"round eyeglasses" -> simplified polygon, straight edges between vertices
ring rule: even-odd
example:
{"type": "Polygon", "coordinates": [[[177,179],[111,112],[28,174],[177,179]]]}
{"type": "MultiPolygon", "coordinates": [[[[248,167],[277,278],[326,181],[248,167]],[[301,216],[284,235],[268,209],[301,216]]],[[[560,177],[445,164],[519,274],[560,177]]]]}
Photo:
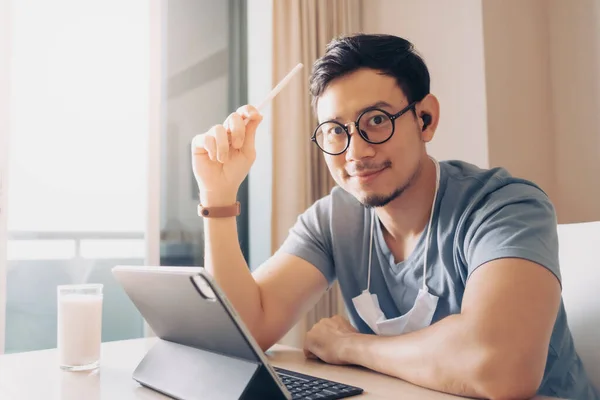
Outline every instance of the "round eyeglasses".
{"type": "MultiPolygon", "coordinates": [[[[410,110],[415,106],[416,102],[413,102],[395,114],[391,114],[384,110],[377,108],[371,108],[362,112],[354,123],[360,136],[367,142],[373,144],[380,144],[386,142],[393,136],[395,129],[395,120],[410,110]]],[[[331,120],[323,122],[317,126],[311,138],[323,152],[332,155],[339,155],[345,152],[350,144],[351,135],[348,126],[336,121],[331,120]]]]}

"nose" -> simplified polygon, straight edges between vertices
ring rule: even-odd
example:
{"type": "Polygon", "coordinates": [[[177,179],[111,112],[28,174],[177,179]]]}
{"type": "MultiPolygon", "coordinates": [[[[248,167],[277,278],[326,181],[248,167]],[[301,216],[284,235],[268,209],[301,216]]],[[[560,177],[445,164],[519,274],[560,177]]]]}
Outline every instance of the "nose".
{"type": "Polygon", "coordinates": [[[358,128],[355,123],[351,123],[348,127],[350,134],[350,139],[349,146],[346,151],[345,154],[346,161],[350,161],[359,160],[370,157],[374,156],[375,152],[374,146],[364,140],[362,136],[358,132],[358,128]]]}

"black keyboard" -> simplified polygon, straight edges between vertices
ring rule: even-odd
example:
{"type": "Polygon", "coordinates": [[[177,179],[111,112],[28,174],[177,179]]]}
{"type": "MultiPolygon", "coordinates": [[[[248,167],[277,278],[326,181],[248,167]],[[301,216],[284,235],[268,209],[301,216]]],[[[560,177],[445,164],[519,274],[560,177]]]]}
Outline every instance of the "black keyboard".
{"type": "Polygon", "coordinates": [[[292,395],[292,400],[330,400],[343,398],[357,395],[362,393],[363,389],[356,387],[307,375],[306,375],[280,368],[274,368],[279,377],[292,395]]]}

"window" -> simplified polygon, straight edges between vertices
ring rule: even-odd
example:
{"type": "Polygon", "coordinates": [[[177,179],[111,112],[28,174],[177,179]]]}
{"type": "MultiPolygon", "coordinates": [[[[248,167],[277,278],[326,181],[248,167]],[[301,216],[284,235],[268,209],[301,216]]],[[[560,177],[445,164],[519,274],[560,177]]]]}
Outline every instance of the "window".
{"type": "Polygon", "coordinates": [[[13,0],[11,17],[10,136],[8,195],[8,232],[6,282],[6,353],[56,347],[56,285],[85,282],[104,283],[103,341],[143,336],[143,322],[140,315],[112,277],[110,270],[116,264],[140,264],[144,263],[147,141],[148,134],[149,26],[148,2],[144,0],[130,1],[109,0],[80,2],[75,0],[13,0]]]}
{"type": "MultiPolygon", "coordinates": [[[[161,265],[203,265],[203,222],[197,215],[198,189],[191,169],[190,144],[194,136],[225,120],[230,113],[247,102],[246,65],[246,1],[183,0],[172,0],[167,3],[167,47],[166,51],[167,77],[166,126],[162,140],[161,183],[161,265]]],[[[248,199],[247,182],[243,183],[238,196],[243,208],[238,221],[238,232],[243,253],[248,260],[248,199]]]]}
{"type": "MultiPolygon", "coordinates": [[[[246,1],[161,0],[165,45],[162,56],[166,64],[157,70],[165,71],[163,109],[160,119],[150,115],[152,62],[153,42],[150,8],[157,4],[143,0],[102,0],[81,2],[76,0],[19,0],[10,2],[10,92],[0,102],[10,104],[10,118],[6,128],[9,132],[7,212],[0,217],[7,219],[6,255],[0,250],[0,291],[6,282],[6,307],[0,310],[0,318],[5,313],[5,352],[19,352],[56,347],[56,285],[89,282],[104,283],[103,342],[144,336],[144,321],[109,271],[117,264],[144,265],[154,232],[148,235],[148,205],[156,200],[147,196],[155,181],[160,188],[160,249],[150,250],[160,254],[161,265],[202,265],[203,252],[202,220],[196,215],[197,187],[192,174],[189,146],[193,136],[208,129],[246,101],[246,1]],[[162,122],[159,150],[151,148],[150,135],[156,120],[162,122]],[[160,159],[160,176],[147,167],[152,159],[160,159]]],[[[244,208],[238,222],[243,253],[248,258],[248,198],[246,181],[238,194],[244,208]]],[[[0,80],[9,75],[0,69],[0,80]]]]}

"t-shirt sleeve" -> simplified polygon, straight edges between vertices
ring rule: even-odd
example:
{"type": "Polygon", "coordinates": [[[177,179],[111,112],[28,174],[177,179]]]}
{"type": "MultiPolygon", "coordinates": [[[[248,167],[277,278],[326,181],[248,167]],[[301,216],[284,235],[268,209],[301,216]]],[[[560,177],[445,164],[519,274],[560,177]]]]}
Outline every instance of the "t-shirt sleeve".
{"type": "Polygon", "coordinates": [[[560,282],[561,278],[559,265],[557,223],[554,207],[544,192],[532,185],[520,183],[512,183],[494,191],[483,199],[481,204],[471,216],[465,237],[464,253],[468,270],[468,277],[480,266],[492,260],[503,258],[521,258],[540,264],[552,272],[560,282]]]}
{"type": "Polygon", "coordinates": [[[303,213],[299,216],[294,226],[290,229],[287,237],[278,251],[287,253],[301,258],[315,266],[324,276],[327,280],[329,286],[335,281],[335,271],[332,254],[330,215],[331,196],[329,195],[317,201],[303,213]]]}

